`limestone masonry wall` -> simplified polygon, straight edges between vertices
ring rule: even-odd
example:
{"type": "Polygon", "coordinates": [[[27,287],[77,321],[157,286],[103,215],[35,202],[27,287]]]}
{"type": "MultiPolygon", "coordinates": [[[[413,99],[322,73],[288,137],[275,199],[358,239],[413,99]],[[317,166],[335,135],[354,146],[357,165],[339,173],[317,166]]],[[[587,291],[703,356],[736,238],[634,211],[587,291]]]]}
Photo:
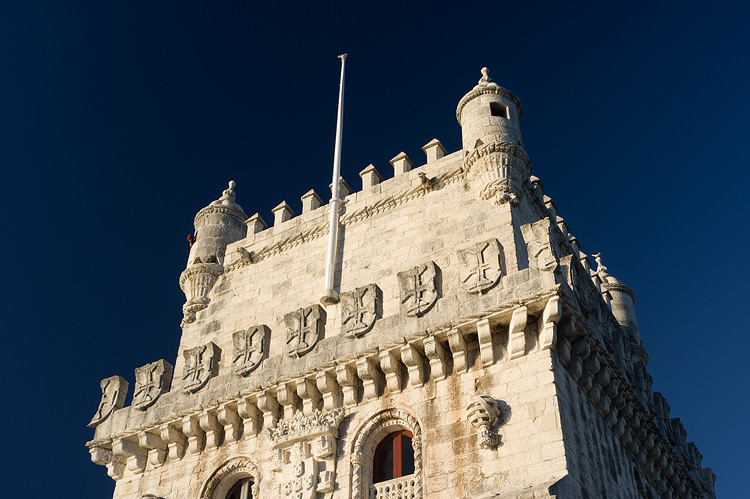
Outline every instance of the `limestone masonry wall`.
{"type": "Polygon", "coordinates": [[[517,97],[491,80],[485,67],[479,82],[458,104],[464,149],[448,155],[437,139],[424,146],[428,163],[417,168],[403,152],[393,159],[394,177],[386,179],[371,165],[361,171],[362,189],[354,192],[343,180],[334,297],[322,301],[330,212],[313,190],[302,196],[303,213],[295,217],[285,201],[274,208],[271,228],[258,213],[249,217],[236,201],[235,182],[196,216],[190,255],[179,282],[186,296],[180,344],[174,363],[161,360],[135,369],[133,403],[124,408],[129,382],[117,375],[101,381],[102,399],[89,426],[96,430],[88,445],[93,462],[103,465],[116,482],[114,498],[212,499],[253,498],[590,498],[713,497],[714,474],[700,466],[700,455],[660,394],[652,392],[631,289],[610,275],[597,253],[595,270],[531,168],[520,134],[521,105],[517,97]],[[393,463],[393,478],[375,480],[376,451],[388,435],[407,441],[403,466],[393,463]]]}

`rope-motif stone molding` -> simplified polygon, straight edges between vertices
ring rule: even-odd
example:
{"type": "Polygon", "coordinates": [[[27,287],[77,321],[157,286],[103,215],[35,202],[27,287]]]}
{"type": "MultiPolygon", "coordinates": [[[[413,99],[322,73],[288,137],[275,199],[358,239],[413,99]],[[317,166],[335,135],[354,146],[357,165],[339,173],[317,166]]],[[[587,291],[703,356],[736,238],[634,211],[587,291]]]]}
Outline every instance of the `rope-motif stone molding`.
{"type": "Polygon", "coordinates": [[[495,95],[499,95],[513,101],[518,111],[518,117],[521,118],[522,112],[522,106],[520,101],[517,96],[505,88],[498,86],[477,86],[463,97],[460,101],[457,107],[456,114],[457,119],[460,125],[462,111],[466,104],[470,101],[479,96],[492,94],[495,95]]]}
{"type": "MultiPolygon", "coordinates": [[[[626,377],[622,375],[600,342],[581,320],[577,320],[575,311],[566,324],[567,334],[559,340],[557,351],[558,359],[585,394],[607,425],[618,437],[655,491],[664,497],[694,498],[713,497],[713,492],[696,480],[684,461],[678,458],[674,448],[668,441],[668,435],[663,435],[649,410],[639,400],[626,377]]],[[[705,470],[701,470],[701,476],[706,475],[705,470]]],[[[692,463],[697,468],[701,463],[692,463]]],[[[678,445],[686,445],[684,441],[678,445]]]]}
{"type": "Polygon", "coordinates": [[[465,168],[468,173],[476,162],[476,161],[491,154],[500,153],[505,153],[510,154],[522,160],[526,168],[530,168],[531,164],[529,156],[524,149],[520,146],[506,142],[490,142],[484,146],[476,149],[467,156],[464,161],[465,168]]]}
{"type": "Polygon", "coordinates": [[[372,476],[372,469],[371,464],[376,446],[388,432],[397,428],[409,430],[412,434],[412,444],[414,452],[414,476],[416,480],[414,487],[415,497],[422,498],[422,480],[421,480],[423,465],[422,454],[422,428],[416,417],[406,410],[395,408],[391,408],[378,413],[371,418],[357,431],[351,451],[350,459],[352,464],[351,479],[351,499],[369,499],[369,483],[368,476],[372,476]]]}
{"type": "Polygon", "coordinates": [[[261,478],[260,468],[250,457],[234,457],[218,468],[206,481],[201,488],[200,499],[224,499],[232,486],[238,481],[244,478],[252,478],[253,484],[251,488],[252,497],[259,497],[259,493],[261,478]]]}
{"type": "Polygon", "coordinates": [[[421,183],[411,187],[403,191],[392,196],[381,199],[372,205],[366,206],[356,211],[344,214],[341,218],[341,223],[345,225],[356,223],[415,199],[423,196],[433,191],[441,188],[463,178],[463,168],[460,167],[439,175],[431,180],[431,190],[424,189],[421,183]]]}
{"type": "MultiPolygon", "coordinates": [[[[425,382],[426,366],[435,382],[446,379],[447,355],[453,356],[454,373],[460,374],[468,370],[468,348],[464,337],[484,328],[489,340],[480,342],[483,365],[488,366],[506,357],[493,354],[495,348],[502,349],[506,346],[494,345],[501,327],[508,327],[514,315],[519,321],[522,311],[527,321],[533,316],[543,323],[537,328],[548,337],[555,335],[559,289],[554,289],[519,300],[511,300],[476,317],[463,317],[437,328],[380,347],[379,351],[362,354],[357,358],[341,359],[327,366],[318,366],[317,371],[303,372],[279,385],[249,388],[189,410],[87,443],[95,462],[119,469],[125,469],[119,463],[127,461],[132,456],[138,456],[138,468],[142,471],[146,465],[145,457],[152,447],[139,445],[139,435],[144,432],[162,437],[159,442],[152,438],[150,445],[168,453],[169,459],[178,460],[188,455],[216,449],[228,443],[246,438],[256,438],[261,427],[276,428],[281,406],[286,405],[296,412],[304,405],[308,416],[315,413],[316,406],[324,404],[327,410],[357,406],[378,398],[380,391],[377,385],[382,377],[388,381],[385,394],[408,387],[421,387],[425,382]],[[392,375],[403,368],[410,374],[402,379],[392,375]],[[130,443],[116,447],[113,453],[107,453],[118,440],[130,443]],[[319,391],[322,396],[311,397],[311,392],[319,391]],[[362,381],[365,393],[359,392],[362,381]]],[[[525,340],[518,339],[520,356],[528,353],[525,340]]],[[[540,349],[551,348],[552,341],[543,345],[537,341],[540,349]]],[[[163,452],[158,454],[162,461],[165,456],[163,452]]],[[[116,479],[123,477],[119,471],[116,479]]]]}
{"type": "Polygon", "coordinates": [[[243,220],[248,217],[241,210],[230,205],[209,205],[198,212],[194,219],[194,225],[199,226],[200,222],[211,214],[225,214],[233,216],[238,219],[243,220]]]}
{"type": "MultiPolygon", "coordinates": [[[[425,190],[421,183],[394,195],[384,198],[370,206],[366,206],[350,213],[344,213],[339,221],[343,225],[347,225],[360,222],[378,214],[389,210],[463,178],[463,168],[457,168],[431,179],[431,190],[425,190]]],[[[326,222],[272,244],[252,253],[252,259],[243,258],[239,257],[225,266],[225,271],[230,272],[258,262],[315,239],[328,234],[330,224],[326,222]]]]}

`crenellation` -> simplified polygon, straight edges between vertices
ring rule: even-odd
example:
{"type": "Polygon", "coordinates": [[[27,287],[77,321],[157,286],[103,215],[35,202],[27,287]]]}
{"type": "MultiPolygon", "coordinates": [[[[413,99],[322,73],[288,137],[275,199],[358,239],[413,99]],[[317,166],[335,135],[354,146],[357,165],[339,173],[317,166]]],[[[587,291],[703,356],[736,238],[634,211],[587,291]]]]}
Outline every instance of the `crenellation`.
{"type": "Polygon", "coordinates": [[[322,199],[318,195],[313,189],[311,189],[301,197],[302,205],[302,213],[304,214],[319,208],[323,203],[322,199]]]}
{"type": "Polygon", "coordinates": [[[374,165],[370,164],[359,173],[362,181],[362,190],[366,191],[370,190],[381,182],[383,178],[374,165]]]}
{"type": "Polygon", "coordinates": [[[286,202],[287,201],[283,201],[271,210],[274,215],[274,227],[276,227],[287,221],[292,219],[295,216],[291,208],[286,202]]]}
{"type": "Polygon", "coordinates": [[[446,149],[438,139],[433,139],[421,148],[426,153],[426,160],[427,164],[435,162],[444,157],[447,153],[446,149]]]}
{"type": "Polygon", "coordinates": [[[390,162],[394,169],[394,176],[399,176],[404,174],[408,172],[414,168],[414,164],[405,152],[402,152],[390,160],[390,162]]]}

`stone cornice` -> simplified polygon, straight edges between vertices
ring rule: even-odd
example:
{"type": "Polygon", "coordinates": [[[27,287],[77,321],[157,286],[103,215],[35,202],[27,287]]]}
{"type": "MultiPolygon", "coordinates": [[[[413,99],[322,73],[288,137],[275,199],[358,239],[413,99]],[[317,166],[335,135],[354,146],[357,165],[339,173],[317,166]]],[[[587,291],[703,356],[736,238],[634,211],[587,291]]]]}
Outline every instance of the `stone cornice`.
{"type": "MultiPolygon", "coordinates": [[[[217,394],[216,398],[212,398],[209,392],[200,397],[195,397],[195,406],[170,414],[165,414],[158,404],[144,412],[139,411],[139,416],[144,421],[132,427],[127,427],[133,419],[130,415],[124,429],[95,439],[85,444],[91,449],[111,449],[114,442],[121,440],[137,440],[139,435],[144,433],[157,433],[166,426],[182,428],[183,421],[187,419],[204,418],[214,418],[223,407],[235,407],[251,399],[254,403],[264,393],[276,398],[274,392],[279,383],[292,385],[323,373],[333,379],[337,379],[337,371],[346,366],[353,366],[365,358],[376,357],[388,351],[401,352],[405,345],[415,345],[418,351],[425,351],[425,357],[420,360],[431,363],[444,363],[445,359],[432,356],[424,345],[431,338],[438,342],[446,342],[450,334],[461,336],[475,333],[478,321],[489,321],[496,325],[509,323],[520,308],[528,314],[539,314],[550,299],[560,293],[560,286],[555,287],[531,295],[504,300],[496,306],[485,309],[480,313],[466,315],[419,332],[404,336],[402,331],[391,340],[380,345],[374,350],[354,350],[353,356],[337,359],[331,363],[318,365],[313,369],[308,368],[291,376],[278,376],[271,385],[257,384],[231,393],[217,394]]],[[[171,403],[164,401],[169,408],[171,403]]],[[[343,407],[348,407],[345,401],[343,407]]]]}
{"type": "Polygon", "coordinates": [[[522,106],[520,101],[517,96],[510,91],[500,86],[477,86],[460,100],[456,112],[456,116],[460,125],[462,111],[466,104],[471,100],[482,95],[486,95],[490,94],[495,95],[499,95],[513,101],[518,110],[519,120],[522,114],[522,106]]]}

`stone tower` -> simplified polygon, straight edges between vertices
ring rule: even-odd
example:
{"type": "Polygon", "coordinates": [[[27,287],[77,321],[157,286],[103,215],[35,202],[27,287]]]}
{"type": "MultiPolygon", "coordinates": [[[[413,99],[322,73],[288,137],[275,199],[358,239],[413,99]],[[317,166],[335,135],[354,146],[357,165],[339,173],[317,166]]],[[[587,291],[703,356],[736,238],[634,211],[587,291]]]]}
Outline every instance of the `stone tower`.
{"type": "Polygon", "coordinates": [[[478,84],[460,100],[456,114],[462,129],[463,149],[448,155],[438,139],[425,144],[426,163],[418,168],[404,152],[391,160],[395,175],[386,179],[371,164],[361,172],[362,189],[353,193],[342,183],[344,201],[340,217],[341,266],[336,283],[341,302],[321,306],[317,298],[325,271],[328,209],[313,190],[302,196],[302,213],[296,217],[284,201],[275,208],[272,228],[257,214],[248,219],[235,200],[234,183],[215,201],[198,213],[187,267],[179,280],[186,297],[179,350],[174,366],[163,359],[136,369],[132,405],[124,406],[129,383],[118,375],[101,381],[102,398],[92,421],[91,457],[116,481],[114,498],[214,499],[517,498],[714,498],[714,473],[701,467],[701,456],[661,394],[653,392],[635,313],[633,291],[610,275],[597,253],[595,269],[532,170],[520,133],[521,103],[514,94],[493,82],[486,67],[478,84]]]}

